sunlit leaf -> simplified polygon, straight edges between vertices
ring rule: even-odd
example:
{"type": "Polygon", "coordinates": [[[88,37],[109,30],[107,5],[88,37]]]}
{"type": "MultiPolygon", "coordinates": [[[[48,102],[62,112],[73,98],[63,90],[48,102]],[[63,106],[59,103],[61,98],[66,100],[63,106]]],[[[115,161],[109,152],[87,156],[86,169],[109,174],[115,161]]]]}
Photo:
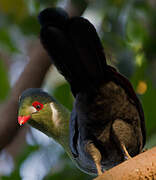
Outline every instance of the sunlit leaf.
{"type": "Polygon", "coordinates": [[[142,53],[137,53],[135,60],[136,58],[136,65],[138,66],[142,66],[144,59],[144,54],[142,53]]]}
{"type": "Polygon", "coordinates": [[[144,95],[142,94],[146,93],[148,86],[147,88],[147,83],[144,81],[139,81],[138,86],[137,84],[136,92],[141,95],[144,95]]]}

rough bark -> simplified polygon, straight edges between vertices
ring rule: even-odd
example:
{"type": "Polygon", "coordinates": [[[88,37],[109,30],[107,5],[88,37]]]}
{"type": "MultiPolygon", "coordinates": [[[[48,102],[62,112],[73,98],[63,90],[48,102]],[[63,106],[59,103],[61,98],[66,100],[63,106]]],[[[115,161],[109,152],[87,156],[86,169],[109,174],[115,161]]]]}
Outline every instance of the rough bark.
{"type": "Polygon", "coordinates": [[[111,169],[105,172],[100,176],[99,176],[93,180],[155,180],[156,178],[156,147],[153,148],[145,152],[140,154],[133,158],[126,161],[111,169]]]}

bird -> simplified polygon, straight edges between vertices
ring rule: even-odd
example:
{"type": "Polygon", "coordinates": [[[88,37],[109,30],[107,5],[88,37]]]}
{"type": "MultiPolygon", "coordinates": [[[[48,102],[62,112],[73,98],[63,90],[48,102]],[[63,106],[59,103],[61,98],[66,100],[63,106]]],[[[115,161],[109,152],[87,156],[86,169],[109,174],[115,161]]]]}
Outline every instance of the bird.
{"type": "Polygon", "coordinates": [[[85,172],[80,166],[78,161],[74,158],[72,153],[70,149],[69,141],[70,137],[69,128],[70,116],[71,114],[69,110],[57,101],[57,100],[42,89],[40,88],[29,88],[22,92],[22,93],[19,99],[18,118],[18,122],[21,126],[28,122],[28,124],[37,129],[48,136],[54,140],[63,147],[65,151],[71,159],[76,166],[82,171],[85,172]]]}
{"type": "MultiPolygon", "coordinates": [[[[145,121],[143,109],[139,99],[136,94],[129,80],[121,74],[113,67],[107,64],[104,49],[94,26],[86,19],[82,17],[69,17],[65,10],[59,8],[47,8],[40,12],[38,18],[41,26],[40,35],[40,39],[41,43],[51,58],[52,62],[70,85],[71,91],[75,99],[72,111],[69,118],[69,129],[66,131],[69,131],[68,146],[69,154],[73,160],[81,170],[89,174],[98,175],[128,159],[135,156],[141,152],[146,142],[146,136],[145,121]]],[[[33,125],[40,129],[42,126],[48,130],[49,125],[44,122],[36,122],[33,125]]],[[[20,123],[24,115],[27,122],[27,113],[19,113],[20,123]]],[[[42,108],[39,112],[46,111],[46,106],[42,108]]],[[[54,108],[56,113],[59,109],[54,108]]],[[[46,116],[52,118],[52,116],[48,115],[46,116]]]]}
{"type": "Polygon", "coordinates": [[[62,146],[66,150],[68,154],[70,153],[69,148],[69,125],[70,113],[68,109],[67,109],[55,99],[41,88],[29,88],[22,92],[22,93],[20,97],[19,98],[18,119],[18,124],[23,125],[27,122],[33,127],[39,130],[48,136],[51,137],[62,146]]]}

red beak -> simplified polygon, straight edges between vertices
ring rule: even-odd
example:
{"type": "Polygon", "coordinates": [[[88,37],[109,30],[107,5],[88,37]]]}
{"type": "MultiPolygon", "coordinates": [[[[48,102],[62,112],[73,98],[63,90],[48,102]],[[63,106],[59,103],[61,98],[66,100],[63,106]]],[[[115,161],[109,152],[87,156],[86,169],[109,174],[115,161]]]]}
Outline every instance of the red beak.
{"type": "Polygon", "coordinates": [[[18,123],[21,125],[25,124],[31,117],[30,115],[26,116],[18,116],[18,123]]]}

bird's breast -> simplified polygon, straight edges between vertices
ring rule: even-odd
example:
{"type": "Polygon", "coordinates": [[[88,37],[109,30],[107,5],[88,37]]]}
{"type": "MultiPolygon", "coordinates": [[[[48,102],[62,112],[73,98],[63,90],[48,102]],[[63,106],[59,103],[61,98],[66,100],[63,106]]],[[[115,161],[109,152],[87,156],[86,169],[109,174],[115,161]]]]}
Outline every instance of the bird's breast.
{"type": "MultiPolygon", "coordinates": [[[[75,107],[77,115],[77,123],[79,134],[79,139],[77,139],[77,143],[78,159],[80,159],[83,164],[88,165],[84,162],[89,162],[88,169],[94,169],[95,166],[91,158],[87,153],[85,149],[85,145],[87,141],[92,140],[101,153],[102,157],[102,163],[104,168],[108,169],[119,163],[123,160],[123,154],[119,150],[117,144],[113,141],[113,137],[112,128],[113,124],[116,119],[122,119],[126,123],[130,124],[133,130],[136,134],[136,142],[143,141],[139,137],[141,132],[140,131],[140,117],[134,101],[130,99],[128,95],[122,87],[113,81],[108,82],[103,84],[97,88],[93,90],[87,92],[79,93],[76,98],[75,107]]],[[[124,135],[124,128],[123,130],[123,137],[124,135]]],[[[126,131],[125,134],[126,136],[126,131]]]]}

